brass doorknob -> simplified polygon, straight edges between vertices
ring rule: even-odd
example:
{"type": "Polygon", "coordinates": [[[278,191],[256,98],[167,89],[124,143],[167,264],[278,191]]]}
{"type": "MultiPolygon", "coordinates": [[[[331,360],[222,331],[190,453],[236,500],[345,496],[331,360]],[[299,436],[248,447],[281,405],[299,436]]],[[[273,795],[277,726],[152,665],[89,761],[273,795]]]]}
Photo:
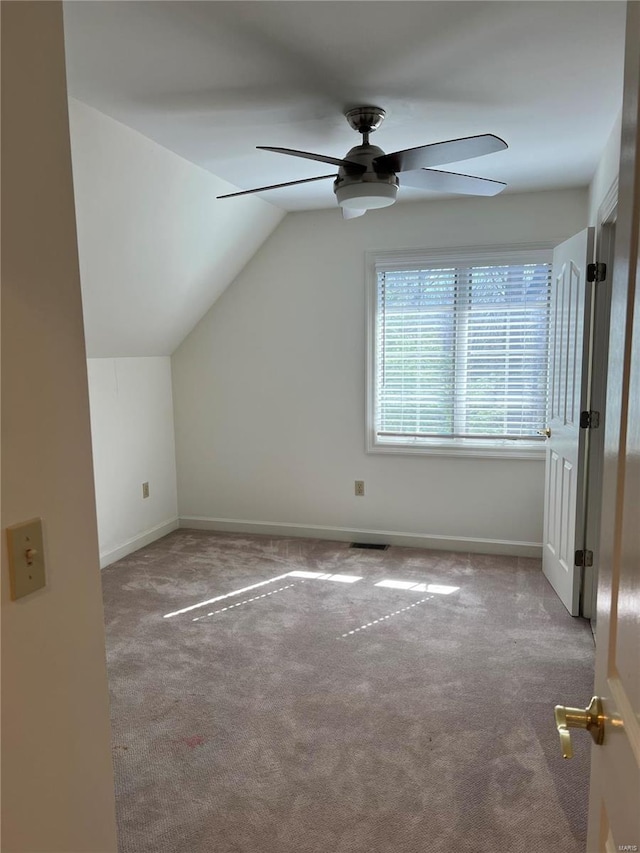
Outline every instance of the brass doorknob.
{"type": "Polygon", "coordinates": [[[604,728],[605,718],[603,712],[602,703],[599,697],[593,696],[586,710],[558,705],[554,708],[555,722],[560,739],[563,758],[567,759],[572,758],[573,753],[570,730],[572,728],[582,728],[590,732],[595,743],[601,745],[604,739],[604,728]]]}
{"type": "Polygon", "coordinates": [[[551,430],[549,427],[545,427],[545,428],[537,430],[537,434],[545,436],[546,438],[550,438],[551,434],[551,430]]]}

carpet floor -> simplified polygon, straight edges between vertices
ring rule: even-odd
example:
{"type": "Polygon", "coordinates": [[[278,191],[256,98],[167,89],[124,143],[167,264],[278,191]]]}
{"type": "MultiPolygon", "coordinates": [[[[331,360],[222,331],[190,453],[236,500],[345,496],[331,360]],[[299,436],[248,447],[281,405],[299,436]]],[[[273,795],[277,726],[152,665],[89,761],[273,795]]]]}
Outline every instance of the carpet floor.
{"type": "Polygon", "coordinates": [[[391,547],[385,551],[350,549],[347,543],[179,530],[104,569],[103,578],[120,852],[127,853],[476,853],[581,853],[585,850],[590,738],[577,732],[572,761],[562,759],[553,720],[554,704],[588,705],[593,683],[593,643],[587,622],[570,618],[542,575],[539,560],[391,547]]]}

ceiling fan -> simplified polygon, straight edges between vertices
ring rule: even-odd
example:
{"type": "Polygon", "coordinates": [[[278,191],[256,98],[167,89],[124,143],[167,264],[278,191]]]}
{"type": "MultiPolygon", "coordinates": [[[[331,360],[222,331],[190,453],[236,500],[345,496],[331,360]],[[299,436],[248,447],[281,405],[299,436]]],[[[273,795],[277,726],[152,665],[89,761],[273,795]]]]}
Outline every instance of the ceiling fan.
{"type": "Polygon", "coordinates": [[[349,110],[344,114],[350,126],[362,135],[362,143],[351,149],[343,159],[307,152],[277,147],[257,146],[261,150],[271,151],[330,164],[338,167],[337,173],[282,183],[223,195],[217,198],[228,198],[333,178],[335,195],[346,219],[358,217],[370,209],[386,207],[395,202],[399,185],[441,192],[487,196],[497,195],[507,185],[503,182],[452,172],[437,170],[431,167],[470,159],[503,150],[508,147],[504,140],[492,134],[478,135],[435,143],[386,154],[381,148],[370,144],[369,135],[381,126],[386,114],[382,108],[371,106],[361,106],[349,110]],[[400,182],[396,173],[402,173],[400,182]]]}

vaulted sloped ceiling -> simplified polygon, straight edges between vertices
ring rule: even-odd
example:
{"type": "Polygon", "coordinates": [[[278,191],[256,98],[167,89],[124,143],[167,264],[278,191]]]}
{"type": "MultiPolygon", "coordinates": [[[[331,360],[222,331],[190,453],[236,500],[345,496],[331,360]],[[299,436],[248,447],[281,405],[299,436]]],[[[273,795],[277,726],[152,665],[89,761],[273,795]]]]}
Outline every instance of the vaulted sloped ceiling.
{"type": "Polygon", "coordinates": [[[215,195],[234,190],[231,185],[90,107],[71,99],[69,104],[74,185],[86,340],[88,357],[158,356],[171,354],[258,249],[285,214],[261,198],[249,198],[232,208],[224,207],[215,195]]]}
{"type": "MultiPolygon", "coordinates": [[[[257,145],[289,147],[341,157],[360,139],[343,119],[345,108],[370,103],[384,107],[388,116],[372,141],[389,151],[475,134],[493,133],[508,141],[509,150],[444,168],[508,182],[507,193],[588,185],[621,105],[625,4],[616,0],[421,2],[397,0],[314,2],[149,0],[117,2],[75,0],[64,5],[69,94],[84,104],[72,106],[72,133],[88,343],[91,354],[138,355],[170,352],[267,236],[284,212],[337,206],[329,180],[218,202],[215,194],[327,174],[327,165],[255,149],[257,145]]],[[[400,203],[438,198],[436,194],[401,186],[400,203]]]]}

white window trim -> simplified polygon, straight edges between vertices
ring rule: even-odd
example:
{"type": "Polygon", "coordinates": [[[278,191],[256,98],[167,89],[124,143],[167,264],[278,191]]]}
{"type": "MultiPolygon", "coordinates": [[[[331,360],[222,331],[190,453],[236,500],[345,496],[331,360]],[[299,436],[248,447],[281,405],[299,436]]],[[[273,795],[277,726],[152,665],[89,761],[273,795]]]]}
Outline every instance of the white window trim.
{"type": "Polygon", "coordinates": [[[510,441],[481,442],[470,439],[444,439],[422,440],[412,445],[409,439],[395,445],[378,441],[375,428],[376,348],[375,328],[377,297],[377,271],[438,268],[444,264],[457,265],[475,262],[491,265],[527,263],[551,263],[554,248],[563,238],[554,241],[505,245],[435,249],[414,249],[365,252],[366,282],[366,418],[365,429],[367,453],[401,455],[501,458],[539,461],[545,459],[545,447],[543,442],[510,441]]]}

